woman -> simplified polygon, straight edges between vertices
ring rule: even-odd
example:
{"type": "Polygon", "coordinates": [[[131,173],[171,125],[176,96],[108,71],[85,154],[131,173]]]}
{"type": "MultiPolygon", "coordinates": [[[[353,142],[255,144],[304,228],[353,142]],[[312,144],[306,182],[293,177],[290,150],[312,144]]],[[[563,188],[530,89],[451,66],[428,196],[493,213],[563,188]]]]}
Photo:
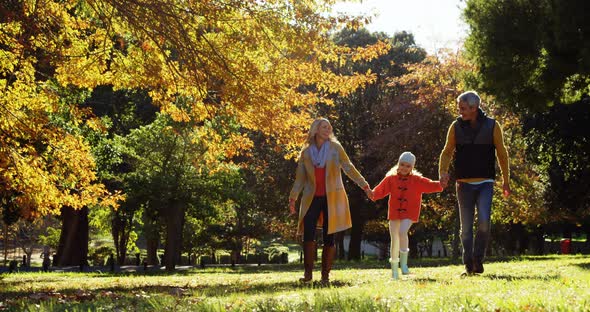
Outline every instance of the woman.
{"type": "Polygon", "coordinates": [[[298,225],[298,235],[303,234],[304,266],[304,277],[299,280],[305,282],[311,282],[316,247],[315,238],[316,225],[321,225],[323,229],[322,274],[321,283],[329,283],[329,275],[335,253],[334,234],[347,229],[352,226],[348,200],[344,187],[341,174],[341,169],[360,187],[366,192],[368,197],[372,197],[371,189],[363,177],[352,164],[343,148],[333,134],[332,127],[327,119],[320,118],[313,121],[299,157],[295,182],[290,194],[289,202],[290,212],[295,215],[295,203],[301,191],[303,191],[300,205],[298,225]]]}

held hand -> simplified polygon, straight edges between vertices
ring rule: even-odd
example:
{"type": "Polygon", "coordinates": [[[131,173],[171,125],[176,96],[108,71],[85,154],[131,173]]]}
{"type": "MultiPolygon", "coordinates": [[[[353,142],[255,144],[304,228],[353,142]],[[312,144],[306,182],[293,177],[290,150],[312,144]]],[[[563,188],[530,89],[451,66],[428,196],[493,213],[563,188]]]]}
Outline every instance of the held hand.
{"type": "Polygon", "coordinates": [[[367,197],[372,201],[375,201],[374,194],[372,190],[370,189],[369,188],[366,192],[367,197]]]}
{"type": "Polygon", "coordinates": [[[443,189],[447,187],[449,180],[449,174],[447,173],[440,175],[440,182],[443,189]]]}
{"type": "Polygon", "coordinates": [[[289,201],[289,207],[290,215],[294,215],[296,214],[295,203],[296,200],[292,198],[290,198],[289,201]]]}
{"type": "Polygon", "coordinates": [[[365,193],[370,200],[373,200],[373,191],[372,191],[370,186],[369,185],[365,185],[367,186],[363,187],[363,191],[365,191],[365,193]]]}
{"type": "Polygon", "coordinates": [[[373,192],[369,186],[368,185],[363,188],[363,189],[365,192],[368,198],[372,201],[374,201],[374,196],[373,192]]]}
{"type": "Polygon", "coordinates": [[[508,198],[511,192],[509,183],[508,182],[504,182],[503,185],[503,194],[504,198],[508,198]]]}

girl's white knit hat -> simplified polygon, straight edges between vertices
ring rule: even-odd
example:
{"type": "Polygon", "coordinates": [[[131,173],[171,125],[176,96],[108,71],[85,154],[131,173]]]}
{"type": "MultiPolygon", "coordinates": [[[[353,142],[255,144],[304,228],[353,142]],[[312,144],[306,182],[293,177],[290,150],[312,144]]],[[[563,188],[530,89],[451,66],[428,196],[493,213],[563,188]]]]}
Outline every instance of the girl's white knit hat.
{"type": "Polygon", "coordinates": [[[414,166],[416,161],[416,159],[415,155],[410,152],[404,152],[400,155],[398,163],[404,162],[408,163],[412,166],[414,166]]]}

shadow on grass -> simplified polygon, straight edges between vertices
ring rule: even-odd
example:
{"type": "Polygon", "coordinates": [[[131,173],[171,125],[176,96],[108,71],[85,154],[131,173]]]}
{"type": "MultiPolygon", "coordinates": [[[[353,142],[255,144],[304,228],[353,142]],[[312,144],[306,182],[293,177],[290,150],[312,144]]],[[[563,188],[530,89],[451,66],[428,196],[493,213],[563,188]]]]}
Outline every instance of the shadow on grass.
{"type": "MultiPolygon", "coordinates": [[[[207,274],[260,274],[280,272],[303,272],[303,264],[297,263],[288,264],[238,265],[234,267],[227,265],[208,266],[204,268],[196,266],[178,266],[175,271],[167,271],[158,266],[149,267],[146,272],[142,266],[133,266],[117,267],[116,272],[111,272],[104,267],[94,267],[90,272],[79,272],[72,270],[66,271],[61,268],[53,268],[54,271],[48,273],[36,272],[27,272],[5,273],[0,274],[0,282],[6,285],[21,283],[22,279],[7,282],[6,277],[22,274],[33,274],[32,280],[44,282],[62,281],[69,276],[80,277],[85,276],[91,278],[95,277],[102,278],[114,277],[161,276],[197,276],[207,274]]],[[[353,261],[338,260],[334,264],[334,270],[348,269],[361,270],[390,269],[390,264],[384,260],[375,260],[353,261]]],[[[574,255],[548,255],[544,256],[527,256],[493,257],[486,258],[486,263],[502,262],[523,261],[562,260],[564,257],[571,258],[583,257],[574,255]]],[[[421,268],[461,265],[461,259],[441,258],[422,258],[420,259],[411,259],[412,267],[421,268]]],[[[574,264],[585,270],[590,270],[590,261],[574,264]]],[[[319,269],[320,261],[316,261],[316,269],[319,269]]]]}
{"type": "Polygon", "coordinates": [[[437,279],[431,278],[414,278],[413,281],[420,284],[435,283],[439,283],[441,282],[437,279]]]}
{"type": "Polygon", "coordinates": [[[585,263],[581,263],[575,264],[575,265],[585,270],[590,270],[590,262],[583,262],[585,263]]]}
{"type": "MultiPolygon", "coordinates": [[[[237,293],[242,294],[269,294],[287,291],[331,288],[350,287],[351,283],[336,280],[327,285],[325,285],[317,281],[310,283],[303,283],[296,281],[260,283],[250,283],[244,282],[228,284],[215,284],[199,285],[184,287],[181,288],[187,291],[185,292],[194,296],[221,297],[230,296],[237,293]]],[[[144,291],[148,293],[170,293],[179,287],[169,286],[162,286],[158,285],[136,288],[132,288],[130,292],[137,291],[144,291]]],[[[118,289],[116,288],[105,288],[106,291],[130,291],[129,288],[118,289]]]]}
{"type": "Polygon", "coordinates": [[[298,281],[280,282],[262,283],[254,284],[246,283],[227,285],[208,285],[191,288],[192,293],[197,296],[218,297],[226,297],[237,293],[244,294],[270,294],[288,291],[305,290],[331,288],[351,287],[352,283],[335,280],[326,285],[319,282],[318,280],[311,283],[302,283],[298,281]]]}
{"type": "Polygon", "coordinates": [[[131,287],[100,287],[86,290],[82,290],[75,288],[62,289],[58,291],[8,291],[0,293],[0,300],[13,299],[22,299],[42,297],[54,297],[58,295],[67,298],[77,298],[81,293],[91,293],[93,297],[108,294],[115,294],[120,297],[137,297],[137,294],[160,295],[184,296],[203,297],[227,297],[237,293],[242,294],[270,294],[287,291],[348,287],[352,285],[347,282],[334,280],[328,286],[317,281],[305,284],[298,281],[286,282],[258,283],[234,283],[230,284],[220,283],[215,283],[204,285],[185,286],[159,285],[154,285],[131,287]]]}
{"type": "Polygon", "coordinates": [[[508,257],[507,259],[510,261],[525,261],[523,260],[530,261],[538,261],[555,260],[559,260],[564,258],[565,257],[571,258],[572,257],[577,257],[580,255],[567,255],[551,254],[549,255],[528,255],[518,256],[508,257]]]}
{"type": "Polygon", "coordinates": [[[527,275],[525,276],[519,275],[519,276],[504,274],[485,274],[480,276],[493,280],[517,281],[528,280],[538,280],[542,281],[555,280],[560,278],[560,276],[558,275],[552,275],[540,276],[542,275],[534,276],[527,275]]]}
{"type": "MultiPolygon", "coordinates": [[[[61,274],[86,275],[90,277],[114,277],[137,276],[187,276],[216,273],[231,274],[266,273],[281,272],[303,272],[303,264],[297,262],[286,264],[264,264],[260,266],[249,264],[240,264],[233,267],[230,265],[211,265],[204,268],[197,266],[177,266],[176,270],[172,271],[167,271],[159,266],[151,266],[146,270],[141,266],[131,266],[117,267],[116,271],[112,272],[106,267],[93,267],[85,272],[79,272],[73,268],[52,268],[50,273],[44,273],[32,271],[0,274],[0,280],[12,274],[30,273],[39,274],[43,281],[51,281],[50,274],[61,274]],[[44,274],[48,274],[47,278],[42,277],[44,274]]],[[[334,264],[334,269],[349,269],[368,270],[389,268],[390,264],[385,260],[369,260],[355,261],[337,260],[334,264]]],[[[485,263],[521,261],[535,261],[560,260],[567,256],[569,258],[584,257],[579,255],[545,255],[543,256],[521,256],[487,257],[485,263]]],[[[454,259],[448,258],[411,258],[412,267],[438,267],[462,264],[460,259],[454,259]]],[[[589,269],[590,263],[577,264],[584,269],[589,269]]],[[[316,267],[319,266],[321,261],[316,261],[316,267]]]]}
{"type": "MultiPolygon", "coordinates": [[[[436,257],[428,258],[411,258],[412,267],[420,267],[424,268],[431,267],[439,267],[457,265],[462,265],[462,261],[460,258],[456,259],[453,259],[449,257],[436,257]]],[[[542,256],[495,256],[486,258],[486,263],[504,262],[523,261],[537,261],[558,260],[563,259],[564,256],[560,255],[544,255],[542,256]]],[[[337,262],[337,266],[340,265],[344,268],[359,269],[373,269],[388,268],[390,267],[389,263],[385,260],[380,261],[376,260],[370,260],[366,261],[347,261],[337,262]]],[[[565,256],[568,257],[577,257],[575,256],[565,256]]]]}

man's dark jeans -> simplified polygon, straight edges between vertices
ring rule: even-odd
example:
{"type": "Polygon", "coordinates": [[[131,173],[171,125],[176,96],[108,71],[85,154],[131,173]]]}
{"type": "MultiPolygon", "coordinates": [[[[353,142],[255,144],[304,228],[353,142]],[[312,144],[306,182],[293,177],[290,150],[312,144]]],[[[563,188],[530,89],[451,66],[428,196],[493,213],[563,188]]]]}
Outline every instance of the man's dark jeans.
{"type": "Polygon", "coordinates": [[[463,182],[457,182],[456,188],[459,208],[461,227],[461,236],[463,248],[463,261],[468,271],[473,271],[473,262],[475,261],[481,264],[484,258],[490,235],[491,223],[491,210],[494,182],[486,182],[479,184],[471,184],[463,182]],[[477,231],[474,239],[473,235],[474,219],[476,208],[478,219],[477,231]]]}

